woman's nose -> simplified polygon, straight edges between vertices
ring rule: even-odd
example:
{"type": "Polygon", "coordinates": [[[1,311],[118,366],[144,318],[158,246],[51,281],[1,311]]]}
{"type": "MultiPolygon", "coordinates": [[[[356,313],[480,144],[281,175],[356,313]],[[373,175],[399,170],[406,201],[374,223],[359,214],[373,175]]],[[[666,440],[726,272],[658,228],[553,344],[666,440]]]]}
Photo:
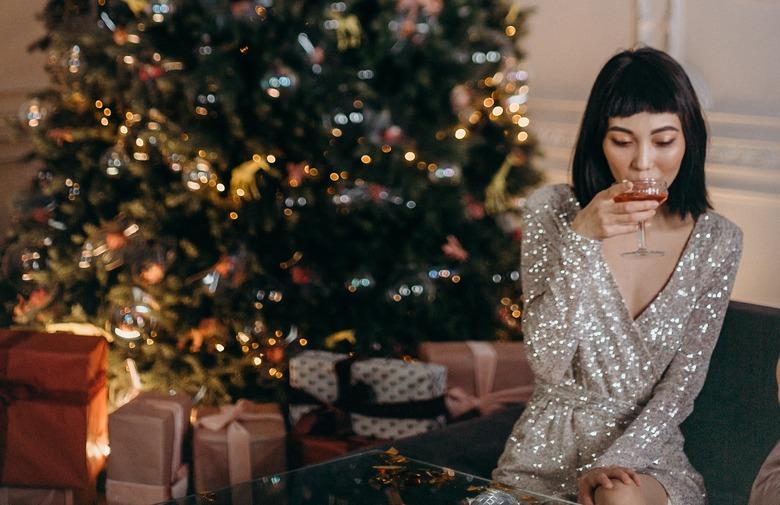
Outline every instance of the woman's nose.
{"type": "Polygon", "coordinates": [[[637,148],[634,159],[634,168],[638,170],[643,171],[649,170],[652,166],[653,162],[652,158],[653,158],[652,146],[645,144],[640,144],[637,148]]]}

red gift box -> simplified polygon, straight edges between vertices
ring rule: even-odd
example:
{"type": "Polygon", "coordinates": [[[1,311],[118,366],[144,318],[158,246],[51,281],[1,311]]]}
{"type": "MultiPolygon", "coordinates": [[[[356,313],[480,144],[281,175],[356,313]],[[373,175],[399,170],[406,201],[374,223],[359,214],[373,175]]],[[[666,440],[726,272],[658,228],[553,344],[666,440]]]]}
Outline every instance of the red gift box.
{"type": "Polygon", "coordinates": [[[0,330],[0,483],[6,485],[84,489],[93,486],[97,475],[104,465],[108,449],[106,368],[107,364],[107,343],[104,338],[60,333],[40,333],[28,331],[0,330]]]}

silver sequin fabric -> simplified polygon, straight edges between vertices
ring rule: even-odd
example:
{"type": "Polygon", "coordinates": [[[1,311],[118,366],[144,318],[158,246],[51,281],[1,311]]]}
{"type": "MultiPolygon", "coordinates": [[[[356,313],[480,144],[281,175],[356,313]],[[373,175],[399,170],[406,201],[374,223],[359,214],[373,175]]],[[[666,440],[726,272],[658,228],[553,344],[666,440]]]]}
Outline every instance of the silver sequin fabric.
{"type": "Polygon", "coordinates": [[[711,210],[698,217],[687,243],[666,285],[636,319],[632,319],[601,251],[601,241],[586,238],[573,231],[570,224],[581,208],[568,184],[544,187],[530,196],[525,205],[521,264],[524,305],[523,326],[529,361],[536,377],[536,391],[514,427],[493,473],[494,481],[576,501],[578,476],[593,467],[624,466],[656,478],[664,487],[674,505],[697,505],[707,503],[702,477],[691,465],[683,451],[683,437],[678,426],[689,415],[706,377],[710,357],[719,335],[742,251],[742,231],[734,224],[711,210]]]}

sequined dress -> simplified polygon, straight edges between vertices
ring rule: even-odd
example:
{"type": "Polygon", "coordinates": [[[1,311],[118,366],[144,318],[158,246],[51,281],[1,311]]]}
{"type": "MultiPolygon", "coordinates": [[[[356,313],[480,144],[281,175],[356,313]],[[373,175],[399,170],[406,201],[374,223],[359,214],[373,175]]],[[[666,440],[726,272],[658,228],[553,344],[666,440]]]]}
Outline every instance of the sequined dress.
{"type": "Polygon", "coordinates": [[[578,476],[592,467],[624,466],[654,477],[664,486],[674,505],[698,505],[707,502],[702,478],[691,465],[683,451],[683,437],[678,426],[689,415],[705,378],[711,354],[718,338],[741,254],[742,234],[737,226],[711,210],[699,216],[673,273],[661,291],[636,319],[632,319],[601,251],[601,242],[583,237],[572,230],[571,223],[580,207],[569,185],[543,187],[528,198],[525,206],[521,265],[525,307],[523,325],[530,363],[536,377],[536,391],[511,433],[492,477],[497,481],[576,501],[578,476]]]}

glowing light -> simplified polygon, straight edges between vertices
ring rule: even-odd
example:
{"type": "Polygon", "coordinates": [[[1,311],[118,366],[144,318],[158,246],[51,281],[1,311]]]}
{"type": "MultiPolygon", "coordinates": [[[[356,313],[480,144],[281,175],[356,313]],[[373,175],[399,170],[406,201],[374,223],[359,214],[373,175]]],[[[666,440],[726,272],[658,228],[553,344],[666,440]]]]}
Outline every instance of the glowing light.
{"type": "Polygon", "coordinates": [[[224,345],[220,344],[216,344],[216,346],[215,347],[218,352],[223,352],[225,349],[224,345]]]}
{"type": "Polygon", "coordinates": [[[527,117],[523,117],[518,121],[518,125],[522,127],[526,127],[529,125],[530,121],[531,120],[527,117]]]}
{"type": "Polygon", "coordinates": [[[339,180],[339,174],[334,172],[329,175],[329,179],[335,182],[339,180]]]}
{"type": "Polygon", "coordinates": [[[368,155],[363,155],[361,158],[362,163],[366,164],[370,164],[372,160],[370,156],[368,155]]]}
{"type": "Polygon", "coordinates": [[[494,101],[492,98],[488,97],[483,100],[483,105],[485,108],[489,108],[493,106],[495,102],[494,101]]]}
{"type": "Polygon", "coordinates": [[[526,132],[520,132],[519,134],[518,132],[517,139],[518,141],[523,142],[527,140],[528,138],[528,133],[526,132]]]}
{"type": "Polygon", "coordinates": [[[280,96],[280,92],[278,89],[274,88],[270,88],[267,90],[267,94],[273,98],[277,98],[280,96]]]}
{"type": "Polygon", "coordinates": [[[331,134],[335,137],[341,137],[342,135],[342,131],[338,128],[334,128],[331,130],[331,134]]]}
{"type": "Polygon", "coordinates": [[[238,214],[234,211],[233,211],[229,213],[229,215],[230,219],[235,220],[239,219],[238,218],[238,214]]]}
{"type": "Polygon", "coordinates": [[[462,128],[458,128],[455,132],[454,136],[455,136],[456,139],[461,140],[465,138],[467,133],[466,129],[462,128]]]}
{"type": "Polygon", "coordinates": [[[302,346],[306,346],[308,343],[307,339],[303,338],[299,339],[299,344],[302,346]]]}
{"type": "Polygon", "coordinates": [[[492,111],[492,115],[497,117],[502,115],[504,111],[502,107],[500,106],[495,106],[492,111]]]}
{"type": "Polygon", "coordinates": [[[276,375],[277,371],[277,369],[272,367],[272,368],[269,369],[269,375],[274,376],[276,375]]]}
{"type": "Polygon", "coordinates": [[[411,161],[415,160],[416,156],[414,152],[410,151],[409,151],[405,153],[404,157],[406,160],[411,162],[411,161]]]}
{"type": "Polygon", "coordinates": [[[262,359],[259,357],[254,357],[253,360],[253,364],[256,366],[260,366],[262,363],[262,359]]]}
{"type": "Polygon", "coordinates": [[[98,110],[99,109],[103,107],[103,102],[100,100],[96,100],[95,102],[95,106],[98,110]]]}
{"type": "Polygon", "coordinates": [[[383,153],[387,153],[391,152],[392,148],[388,145],[386,144],[381,146],[381,149],[383,153]]]}
{"type": "Polygon", "coordinates": [[[224,184],[220,183],[219,182],[216,186],[217,190],[221,192],[224,192],[226,188],[225,188],[224,184]]]}
{"type": "Polygon", "coordinates": [[[274,155],[270,154],[269,153],[266,158],[269,163],[274,163],[276,162],[276,158],[274,155]]]}
{"type": "Polygon", "coordinates": [[[511,37],[515,35],[517,31],[515,27],[513,26],[507,26],[505,30],[506,35],[511,37]]]}
{"type": "Polygon", "coordinates": [[[101,118],[100,123],[104,126],[108,126],[109,122],[107,118],[103,117],[105,118],[101,118]]]}

